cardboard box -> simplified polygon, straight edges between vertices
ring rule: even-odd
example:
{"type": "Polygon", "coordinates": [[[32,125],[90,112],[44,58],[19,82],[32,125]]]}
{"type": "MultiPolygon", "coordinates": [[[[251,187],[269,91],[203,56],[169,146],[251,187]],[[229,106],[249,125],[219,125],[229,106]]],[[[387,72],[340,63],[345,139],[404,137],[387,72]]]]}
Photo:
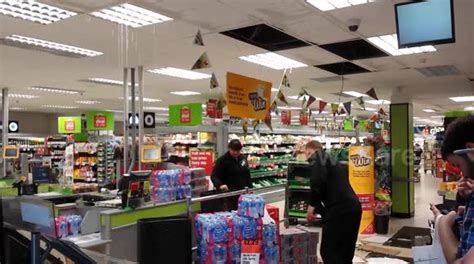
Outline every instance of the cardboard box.
{"type": "Polygon", "coordinates": [[[295,228],[290,228],[286,229],[281,229],[280,232],[281,243],[282,249],[285,248],[290,248],[298,245],[307,242],[307,235],[305,231],[295,228]]]}
{"type": "Polygon", "coordinates": [[[308,253],[310,255],[317,255],[317,248],[319,241],[320,229],[313,227],[302,226],[298,226],[297,228],[307,233],[308,253]]]}

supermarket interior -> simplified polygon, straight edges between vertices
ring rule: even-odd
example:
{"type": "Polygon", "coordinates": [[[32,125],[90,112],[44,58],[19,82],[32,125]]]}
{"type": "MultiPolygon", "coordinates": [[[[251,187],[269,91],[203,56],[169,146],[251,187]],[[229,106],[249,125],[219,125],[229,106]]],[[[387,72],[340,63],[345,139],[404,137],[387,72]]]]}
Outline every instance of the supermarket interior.
{"type": "Polygon", "coordinates": [[[0,131],[0,263],[87,263],[309,264],[386,263],[474,263],[474,201],[473,186],[474,108],[474,0],[158,0],[81,0],[0,0],[0,131]]]}

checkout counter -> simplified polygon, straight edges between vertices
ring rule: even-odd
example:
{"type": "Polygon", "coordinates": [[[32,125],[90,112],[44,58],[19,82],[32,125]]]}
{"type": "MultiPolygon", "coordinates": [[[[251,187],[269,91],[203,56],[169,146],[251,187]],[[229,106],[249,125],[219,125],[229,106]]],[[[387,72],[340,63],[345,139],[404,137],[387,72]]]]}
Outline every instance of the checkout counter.
{"type": "MultiPolygon", "coordinates": [[[[246,192],[250,192],[263,195],[266,203],[285,207],[287,188],[286,184],[248,190],[244,190],[202,197],[194,197],[177,201],[162,203],[148,202],[134,209],[128,208],[121,209],[121,200],[115,193],[102,193],[94,192],[78,194],[43,193],[31,196],[3,197],[3,211],[5,227],[30,232],[38,232],[54,242],[72,244],[74,249],[79,248],[83,251],[88,252],[87,255],[97,259],[118,260],[133,263],[138,262],[137,250],[139,242],[137,236],[137,224],[140,219],[153,218],[162,218],[174,216],[186,216],[193,221],[195,214],[201,211],[201,203],[216,199],[221,199],[225,197],[239,195],[246,192]],[[81,235],[67,237],[58,239],[57,233],[51,225],[51,220],[58,216],[76,214],[82,216],[81,235]],[[40,204],[51,212],[43,223],[49,223],[46,229],[37,223],[24,223],[29,221],[22,215],[21,206],[26,201],[40,204]]],[[[281,214],[280,219],[286,219],[287,208],[281,214]]]]}

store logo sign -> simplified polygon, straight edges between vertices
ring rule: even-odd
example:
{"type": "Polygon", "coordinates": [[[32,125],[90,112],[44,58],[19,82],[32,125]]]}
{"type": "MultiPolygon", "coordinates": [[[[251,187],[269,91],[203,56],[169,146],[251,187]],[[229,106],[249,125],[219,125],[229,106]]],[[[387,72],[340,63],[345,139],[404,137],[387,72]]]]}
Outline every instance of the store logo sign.
{"type": "Polygon", "coordinates": [[[191,123],[191,109],[187,108],[188,107],[183,107],[180,111],[180,122],[183,123],[191,123]]]}
{"type": "Polygon", "coordinates": [[[356,155],[352,155],[350,156],[350,160],[351,160],[355,167],[363,167],[367,166],[371,164],[371,158],[367,157],[357,154],[356,155]]]}
{"type": "Polygon", "coordinates": [[[103,128],[107,127],[107,119],[105,115],[98,115],[94,116],[94,127],[97,128],[103,128]]]}
{"type": "Polygon", "coordinates": [[[68,131],[74,131],[76,130],[75,121],[73,120],[66,120],[64,124],[65,124],[65,130],[68,131]]]}

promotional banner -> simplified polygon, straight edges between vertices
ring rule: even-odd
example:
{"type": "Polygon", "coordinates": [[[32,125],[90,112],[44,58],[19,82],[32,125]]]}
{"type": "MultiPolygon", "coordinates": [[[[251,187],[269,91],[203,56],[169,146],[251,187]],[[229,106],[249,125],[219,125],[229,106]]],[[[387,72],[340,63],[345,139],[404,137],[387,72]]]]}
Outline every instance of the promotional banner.
{"type": "Polygon", "coordinates": [[[221,108],[220,110],[217,106],[218,101],[214,99],[209,99],[207,103],[206,104],[206,112],[208,117],[213,118],[223,118],[223,112],[221,108]]]}
{"type": "Polygon", "coordinates": [[[363,211],[359,233],[362,234],[374,234],[374,214],[373,210],[374,198],[374,180],[375,176],[374,165],[374,148],[371,146],[354,146],[349,148],[349,177],[351,185],[357,195],[362,206],[363,211]]]}
{"type": "Polygon", "coordinates": [[[206,173],[209,177],[212,173],[214,161],[214,151],[211,149],[191,149],[190,152],[190,167],[193,168],[204,168],[206,173]]]}
{"type": "Polygon", "coordinates": [[[282,111],[281,114],[281,123],[284,125],[291,125],[291,111],[282,111]]]}
{"type": "Polygon", "coordinates": [[[189,103],[191,104],[169,105],[169,126],[193,126],[202,124],[202,103],[189,103]]]}
{"type": "Polygon", "coordinates": [[[309,119],[308,114],[307,112],[301,112],[300,115],[299,120],[301,125],[303,126],[307,126],[308,124],[309,119]]]}
{"type": "Polygon", "coordinates": [[[272,83],[228,72],[227,75],[227,99],[229,114],[235,117],[264,120],[271,104],[270,100],[272,83]]]}
{"type": "Polygon", "coordinates": [[[114,130],[114,114],[113,112],[101,111],[92,111],[86,113],[87,126],[87,130],[91,131],[102,130],[114,130]]]}
{"type": "Polygon", "coordinates": [[[81,133],[81,119],[80,115],[75,117],[58,117],[58,133],[63,134],[70,134],[81,133]]]}

